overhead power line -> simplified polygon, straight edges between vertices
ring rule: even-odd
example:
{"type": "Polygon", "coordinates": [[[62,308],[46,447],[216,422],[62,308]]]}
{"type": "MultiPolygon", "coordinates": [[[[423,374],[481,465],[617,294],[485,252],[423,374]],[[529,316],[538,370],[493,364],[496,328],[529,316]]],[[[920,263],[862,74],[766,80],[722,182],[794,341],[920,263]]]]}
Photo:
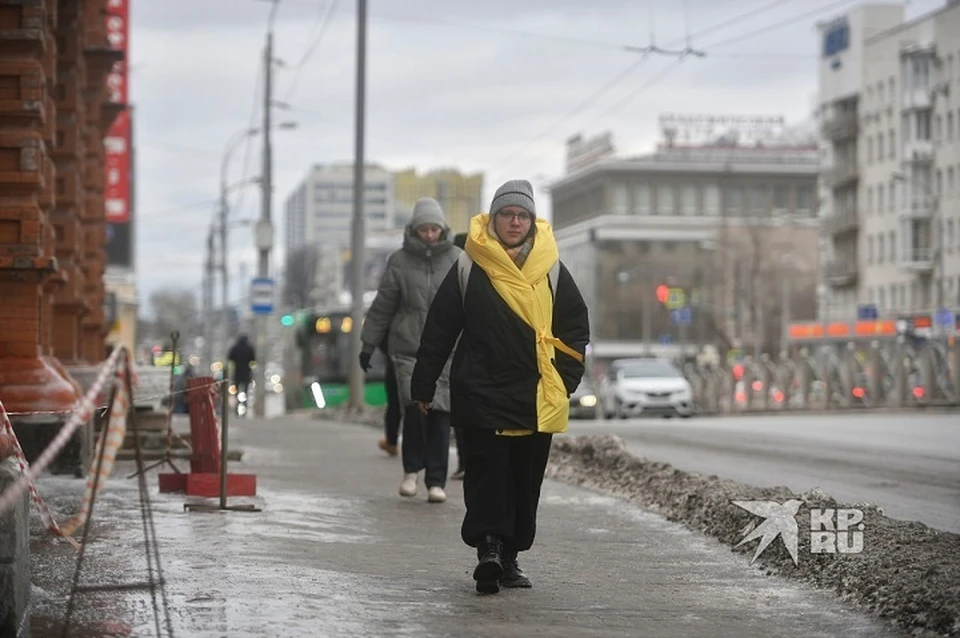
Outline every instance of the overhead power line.
{"type": "MultiPolygon", "coordinates": [[[[510,156],[494,165],[505,163],[507,168],[514,166],[516,161],[538,141],[558,128],[565,122],[589,106],[628,75],[635,68],[632,64],[627,71],[623,72],[597,92],[592,95],[574,110],[553,124],[523,147],[521,151],[510,156]]],[[[789,25],[827,11],[833,10],[840,6],[850,4],[857,0],[841,0],[792,17],[744,34],[732,37],[719,43],[720,46],[739,41],[789,25]]],[[[775,0],[762,6],[701,30],[689,36],[691,39],[720,30],[751,18],[793,0],[775,0]]],[[[591,123],[618,110],[634,99],[641,93],[649,89],[667,77],[671,71],[676,69],[686,56],[680,56],[678,60],[646,82],[635,91],[596,117],[591,123]]],[[[708,49],[718,46],[715,44],[704,47],[708,49]]],[[[499,167],[496,174],[502,173],[504,169],[499,167]]]]}
{"type": "Polygon", "coordinates": [[[290,102],[296,90],[301,75],[304,68],[318,48],[328,28],[331,23],[331,19],[339,4],[339,0],[331,0],[322,18],[316,31],[315,35],[298,62],[290,67],[294,69],[294,75],[284,101],[290,102]]]}

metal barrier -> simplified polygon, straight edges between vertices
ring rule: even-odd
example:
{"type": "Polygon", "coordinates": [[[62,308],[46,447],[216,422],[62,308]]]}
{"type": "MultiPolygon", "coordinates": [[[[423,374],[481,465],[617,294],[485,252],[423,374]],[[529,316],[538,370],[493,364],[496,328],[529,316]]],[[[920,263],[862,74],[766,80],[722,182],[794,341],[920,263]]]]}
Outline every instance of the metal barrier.
{"type": "Polygon", "coordinates": [[[762,411],[832,410],[887,407],[916,408],[936,406],[960,406],[960,340],[949,344],[937,340],[911,341],[901,338],[893,342],[848,343],[821,346],[812,352],[808,347],[799,348],[792,357],[782,351],[775,358],[764,352],[758,360],[747,356],[735,363],[729,362],[725,364],[681,362],[680,368],[692,387],[694,405],[699,414],[762,411]]]}

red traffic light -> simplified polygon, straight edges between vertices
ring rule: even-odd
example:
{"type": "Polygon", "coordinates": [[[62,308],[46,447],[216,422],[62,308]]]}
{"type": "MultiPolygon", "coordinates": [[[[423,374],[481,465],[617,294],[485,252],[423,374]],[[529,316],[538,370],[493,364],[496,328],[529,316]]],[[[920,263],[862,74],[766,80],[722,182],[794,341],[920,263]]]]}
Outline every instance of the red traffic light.
{"type": "Polygon", "coordinates": [[[744,374],[744,366],[741,364],[735,364],[732,368],[732,372],[734,377],[737,381],[741,380],[744,374]]]}
{"type": "Polygon", "coordinates": [[[661,303],[665,303],[667,301],[669,294],[669,287],[662,284],[657,286],[656,291],[657,300],[661,303]]]}

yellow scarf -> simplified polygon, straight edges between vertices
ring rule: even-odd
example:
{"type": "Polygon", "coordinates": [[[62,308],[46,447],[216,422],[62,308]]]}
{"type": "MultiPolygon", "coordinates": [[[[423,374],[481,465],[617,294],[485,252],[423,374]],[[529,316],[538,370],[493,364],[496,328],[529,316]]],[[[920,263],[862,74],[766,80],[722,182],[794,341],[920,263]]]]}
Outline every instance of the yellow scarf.
{"type": "MultiPolygon", "coordinates": [[[[466,251],[473,261],[485,271],[497,292],[514,312],[535,330],[536,338],[536,354],[540,377],[537,390],[537,431],[547,433],[561,433],[566,431],[569,412],[569,402],[563,381],[553,362],[557,349],[582,361],[582,356],[555,337],[552,332],[553,299],[547,275],[559,258],[559,251],[550,225],[545,221],[536,218],[537,229],[533,246],[522,269],[518,268],[509,254],[489,228],[490,215],[480,214],[472,218],[465,246],[466,251]]],[[[528,431],[507,431],[501,434],[528,434],[528,431]]]]}

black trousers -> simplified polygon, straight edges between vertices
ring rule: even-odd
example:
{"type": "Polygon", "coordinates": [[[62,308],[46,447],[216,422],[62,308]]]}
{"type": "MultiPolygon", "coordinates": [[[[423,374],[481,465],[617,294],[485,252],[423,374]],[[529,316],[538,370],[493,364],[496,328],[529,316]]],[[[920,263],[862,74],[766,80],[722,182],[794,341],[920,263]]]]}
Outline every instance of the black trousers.
{"type": "Polygon", "coordinates": [[[466,512],[461,531],[462,540],[473,548],[487,535],[499,536],[503,540],[505,552],[517,552],[529,550],[535,538],[537,511],[543,478],[550,451],[552,435],[538,433],[526,436],[500,436],[492,429],[465,428],[463,433],[466,445],[466,464],[464,482],[464,494],[466,512]]]}
{"type": "Polygon", "coordinates": [[[396,376],[392,362],[388,355],[386,358],[386,367],[384,383],[387,402],[384,417],[385,438],[389,445],[397,445],[402,415],[396,376]]]}
{"type": "Polygon", "coordinates": [[[415,473],[425,469],[425,484],[428,488],[436,486],[442,488],[446,485],[449,457],[450,431],[450,413],[432,410],[425,416],[420,411],[416,403],[407,407],[404,414],[402,446],[401,453],[405,473],[415,473]]]}
{"type": "Polygon", "coordinates": [[[457,450],[458,470],[464,469],[466,462],[466,445],[464,441],[464,428],[455,426],[453,426],[454,433],[457,450]]]}

